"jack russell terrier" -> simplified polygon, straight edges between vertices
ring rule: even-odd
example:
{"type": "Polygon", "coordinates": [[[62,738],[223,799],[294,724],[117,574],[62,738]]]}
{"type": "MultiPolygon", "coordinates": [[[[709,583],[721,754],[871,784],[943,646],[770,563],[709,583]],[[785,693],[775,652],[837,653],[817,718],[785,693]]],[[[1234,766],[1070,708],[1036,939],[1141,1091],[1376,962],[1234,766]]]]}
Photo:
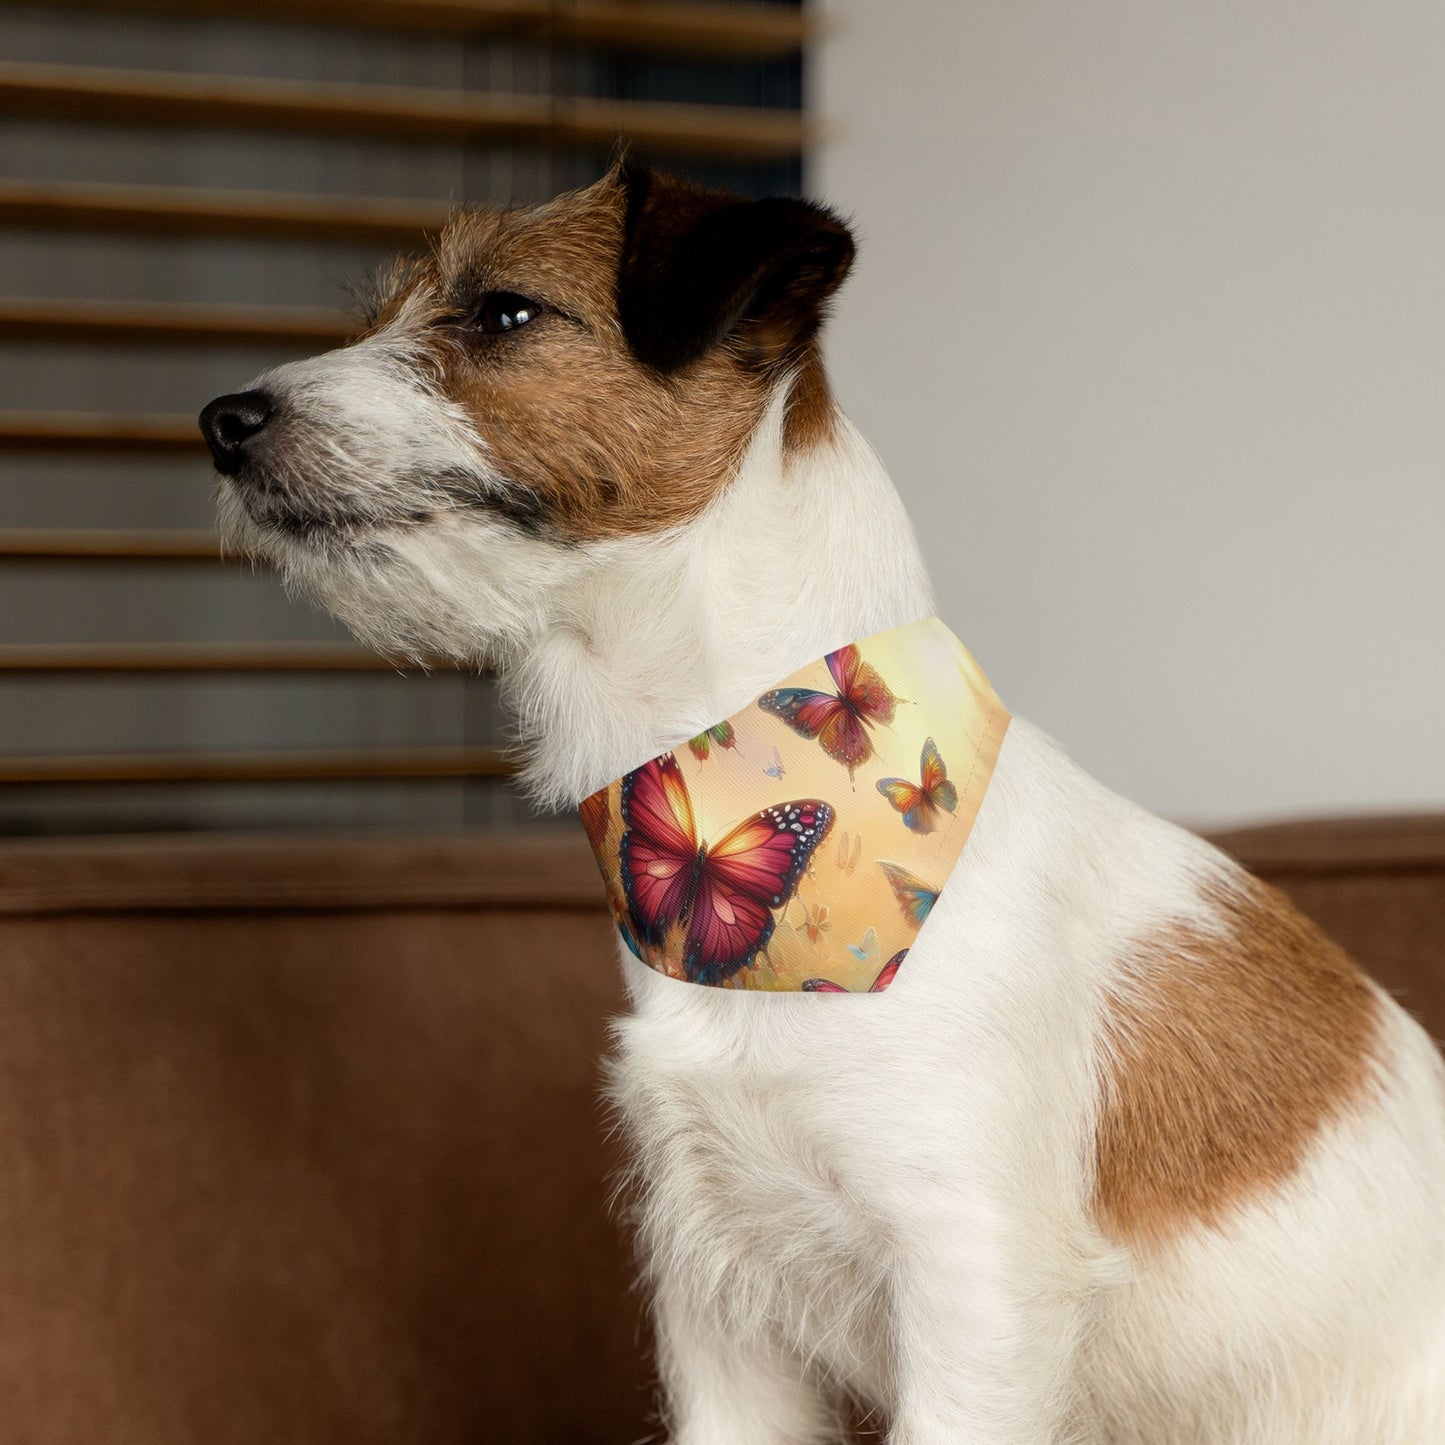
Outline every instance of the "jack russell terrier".
{"type": "Polygon", "coordinates": [[[360,341],[277,369],[201,413],[218,472],[223,530],[385,652],[495,666],[527,752],[523,779],[542,804],[581,806],[619,929],[633,1012],[617,1024],[611,1091],[631,1143],[670,1437],[676,1445],[810,1445],[838,1439],[845,1398],[876,1411],[894,1445],[1417,1445],[1445,1441],[1445,1068],[1425,1032],[1280,896],[1199,839],[1113,796],[1000,704],[965,650],[937,620],[909,521],[877,456],[833,404],[818,353],[819,324],[854,255],[849,230],[828,210],[793,199],[740,200],[623,162],[596,185],[530,210],[460,212],[430,254],[390,273],[360,341]]]}

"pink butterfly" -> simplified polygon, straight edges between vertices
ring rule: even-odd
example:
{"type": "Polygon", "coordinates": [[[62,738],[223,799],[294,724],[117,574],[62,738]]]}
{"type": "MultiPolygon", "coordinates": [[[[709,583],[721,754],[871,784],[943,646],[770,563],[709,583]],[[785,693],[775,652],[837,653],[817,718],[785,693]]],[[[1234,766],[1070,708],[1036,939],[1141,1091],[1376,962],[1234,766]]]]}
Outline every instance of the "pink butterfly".
{"type": "Polygon", "coordinates": [[[839,690],[834,694],[798,687],[776,689],[763,694],[757,701],[762,709],[780,718],[805,739],[818,739],[826,754],[847,768],[851,777],[855,769],[873,755],[873,745],[866,730],[878,722],[892,723],[897,699],[877,671],[862,660],[858,647],[850,645],[829,654],[825,662],[839,690]]]}
{"type": "MultiPolygon", "coordinates": [[[[884,967],[876,977],[868,992],[877,993],[886,990],[893,980],[908,952],[906,948],[897,953],[884,967]]],[[[815,978],[805,981],[802,985],[803,991],[833,993],[848,993],[852,991],[827,979],[815,978]]]]}
{"type": "Polygon", "coordinates": [[[771,937],[777,921],[773,911],[786,907],[810,858],[831,827],[835,813],[827,803],[807,799],[770,806],[740,822],[713,845],[698,839],[688,788],[675,758],[671,754],[643,765],[624,779],[621,792],[622,837],[620,847],[622,883],[639,943],[656,947],[675,926],[685,928],[681,962],[685,977],[698,983],[721,984],[756,957],[771,937]]]}

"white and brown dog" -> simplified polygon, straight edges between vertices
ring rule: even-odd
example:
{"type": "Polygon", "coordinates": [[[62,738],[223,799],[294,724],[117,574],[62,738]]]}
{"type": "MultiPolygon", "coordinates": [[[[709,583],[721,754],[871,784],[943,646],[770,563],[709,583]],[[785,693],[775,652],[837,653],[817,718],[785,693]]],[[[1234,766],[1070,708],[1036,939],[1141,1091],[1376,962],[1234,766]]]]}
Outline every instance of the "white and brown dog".
{"type": "MultiPolygon", "coordinates": [[[[896,1445],[1418,1445],[1445,1440],[1445,1068],[1424,1032],[1284,901],[1197,838],[1110,795],[1029,725],[1010,727],[970,842],[894,989],[856,1008],[679,985],[622,954],[635,1011],[618,1025],[614,1094],[634,1143],[671,1438],[679,1445],[797,1445],[835,1439],[845,1392],[875,1406],[896,1445]]],[[[740,201],[622,165],[593,187],[531,210],[458,214],[428,257],[397,270],[362,340],[316,359],[278,368],[202,414],[219,472],[224,529],[381,649],[496,666],[528,751],[525,779],[542,802],[568,805],[736,710],[779,679],[839,646],[933,614],[930,590],[908,520],[876,455],[832,404],[815,345],[822,312],[853,258],[848,230],[826,210],[794,200],[740,201]]]]}

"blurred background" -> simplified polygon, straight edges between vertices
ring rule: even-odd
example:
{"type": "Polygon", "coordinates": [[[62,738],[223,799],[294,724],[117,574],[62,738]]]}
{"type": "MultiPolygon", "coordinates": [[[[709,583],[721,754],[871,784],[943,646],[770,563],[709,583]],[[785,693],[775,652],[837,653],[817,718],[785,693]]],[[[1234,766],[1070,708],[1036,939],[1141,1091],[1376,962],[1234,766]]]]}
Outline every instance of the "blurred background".
{"type": "Polygon", "coordinates": [[[528,813],[496,775],[505,769],[490,684],[462,676],[403,677],[353,646],[330,620],[284,597],[273,578],[216,558],[209,468],[194,420],[201,405],[277,362],[337,345],[355,322],[350,294],[394,251],[419,248],[457,202],[528,204],[597,178],[621,133],[701,180],[756,194],[799,191],[803,167],[802,22],[796,5],[553,4],[543,0],[261,3],[0,4],[0,834],[316,825],[445,827],[523,823],[528,813]]]}
{"type": "Polygon", "coordinates": [[[966,637],[1014,708],[1048,728],[1105,781],[1163,814],[1203,826],[1321,812],[1422,808],[1445,802],[1445,674],[1436,657],[1445,602],[1442,383],[1445,378],[1445,218],[1438,76],[1445,21],[1426,7],[1277,3],[1215,7],[881,4],[842,0],[799,6],[606,0],[368,0],[367,5],[98,0],[0,10],[0,834],[270,826],[511,826],[535,821],[503,781],[502,726],[485,679],[397,676],[271,582],[213,554],[209,473],[191,421],[200,404],[275,362],[333,345],[351,326],[349,291],[394,250],[414,248],[458,200],[527,204],[596,177],[615,134],[632,133],[664,164],[750,194],[809,191],[846,211],[864,244],[831,328],[829,363],[842,401],[880,448],[919,524],[946,618],[966,637]]]}
{"type": "Polygon", "coordinates": [[[1007,0],[77,0],[0,3],[0,1226],[0,1433],[7,1445],[476,1445],[493,1441],[617,1445],[658,1438],[651,1356],[615,1185],[620,1156],[598,1101],[609,1017],[625,1005],[599,879],[573,819],[536,819],[509,786],[504,726],[486,677],[398,674],[264,574],[218,557],[197,410],[273,363],[336,345],[354,325],[348,290],[393,252],[422,246],[456,202],[531,203],[598,176],[619,133],[664,165],[747,194],[809,193],[843,209],[863,243],[826,347],[838,396],[881,451],[917,523],[946,619],[965,638],[1014,710],[1045,726],[1101,779],[1160,813],[1201,827],[1292,897],[1440,1034],[1445,1031],[1445,566],[1445,87],[1445,12],[1401,0],[1074,6],[1007,0]]]}
{"type": "Polygon", "coordinates": [[[863,234],[859,263],[831,326],[829,365],[842,402],[884,454],[918,524],[944,610],[1014,710],[1045,727],[1103,781],[1167,817],[1210,825],[1283,816],[1438,807],[1445,799],[1445,565],[1445,88],[1445,10],[1393,0],[1224,0],[1223,4],[1049,3],[1033,0],[890,4],[825,0],[820,13],[834,23],[808,71],[810,103],[837,123],[837,137],[810,153],[808,184],[853,216],[863,234]]]}

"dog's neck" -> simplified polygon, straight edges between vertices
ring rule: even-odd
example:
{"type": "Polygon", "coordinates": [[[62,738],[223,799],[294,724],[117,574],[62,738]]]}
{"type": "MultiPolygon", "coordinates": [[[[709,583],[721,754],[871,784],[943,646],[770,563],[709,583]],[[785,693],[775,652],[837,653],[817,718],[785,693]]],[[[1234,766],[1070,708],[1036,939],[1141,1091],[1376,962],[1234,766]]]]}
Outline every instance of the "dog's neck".
{"type": "Polygon", "coordinates": [[[841,414],[826,441],[794,454],[784,445],[781,396],[761,424],[734,480],[705,514],[673,534],[605,544],[585,573],[572,579],[554,600],[549,627],[503,671],[503,689],[517,718],[527,757],[523,777],[530,793],[545,806],[570,806],[622,773],[733,713],[770,685],[841,645],[933,614],[930,588],[907,516],[877,454],[841,414]]]}

